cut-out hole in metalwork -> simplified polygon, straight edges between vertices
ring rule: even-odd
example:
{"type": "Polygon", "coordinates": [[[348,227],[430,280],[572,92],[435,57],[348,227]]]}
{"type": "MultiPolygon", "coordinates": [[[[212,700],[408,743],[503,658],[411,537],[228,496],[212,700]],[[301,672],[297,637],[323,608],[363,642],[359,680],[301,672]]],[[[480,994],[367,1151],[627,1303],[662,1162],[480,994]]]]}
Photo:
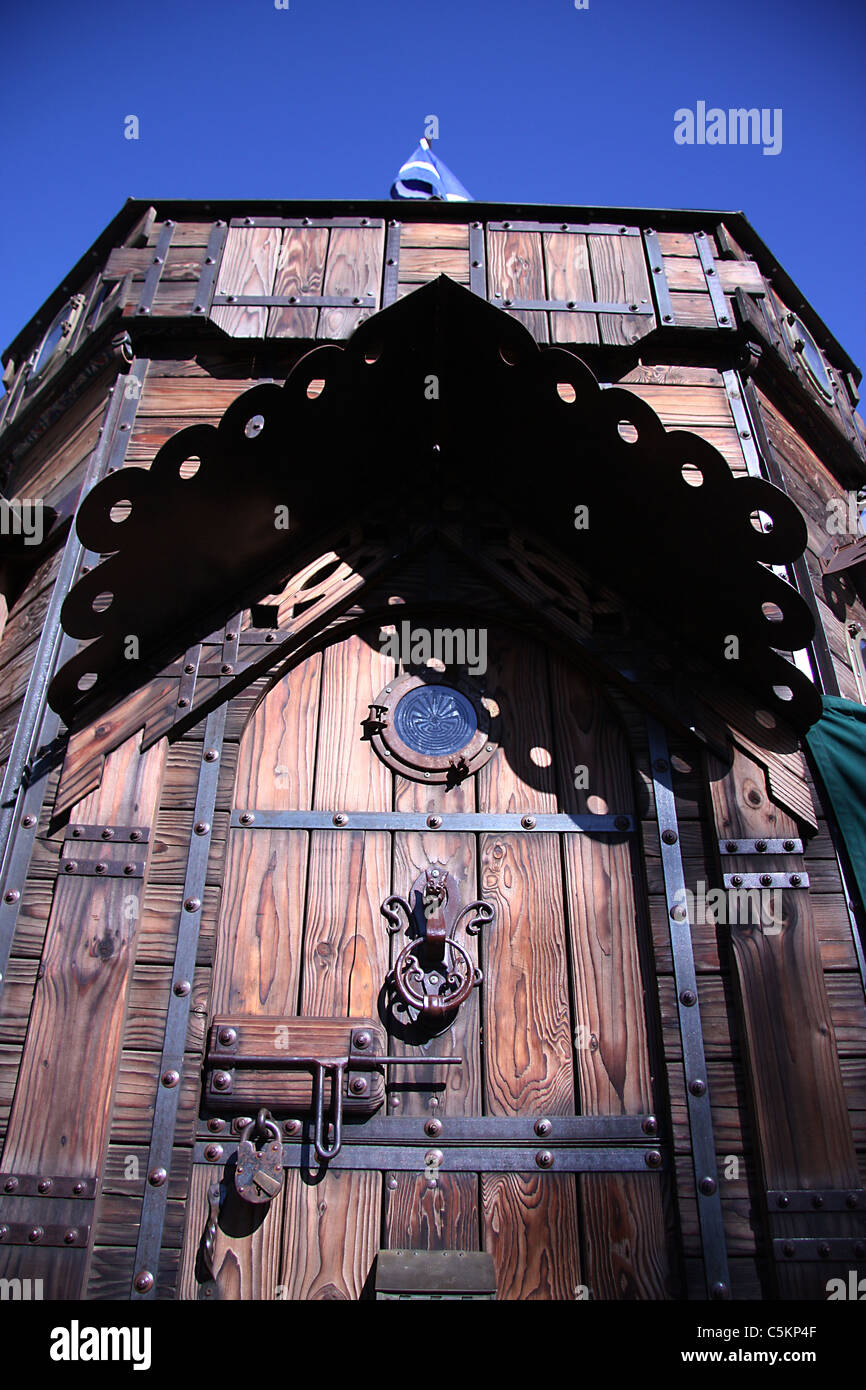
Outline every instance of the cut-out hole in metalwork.
{"type": "Polygon", "coordinates": [[[790,686],[782,684],[772,686],[774,695],[779,699],[786,702],[793,699],[793,691],[790,686]]]}
{"type": "Polygon", "coordinates": [[[92,606],[93,611],[101,613],[106,611],[114,600],[114,594],[107,590],[100,593],[93,599],[92,606]]]}
{"type": "Polygon", "coordinates": [[[200,457],[192,456],[182,462],[179,469],[179,477],[186,480],[195,476],[201,465],[200,457]]]}
{"type": "Polygon", "coordinates": [[[112,506],[109,513],[110,520],[115,524],[119,524],[125,521],[131,513],[132,505],[130,499],[121,499],[112,506]]]}
{"type": "Polygon", "coordinates": [[[246,437],[252,439],[256,438],[262,433],[265,423],[264,417],[260,414],[256,414],[247,421],[244,430],[246,437]]]}
{"type": "Polygon", "coordinates": [[[90,689],[97,682],[97,674],[93,672],[89,672],[82,675],[77,682],[77,688],[82,692],[90,689]]]}
{"type": "Polygon", "coordinates": [[[698,487],[702,485],[704,481],[704,476],[700,469],[696,466],[687,462],[681,469],[681,474],[686,484],[692,487],[698,487]]]}
{"type": "Polygon", "coordinates": [[[317,378],[310,381],[307,386],[306,390],[306,394],[309,399],[314,399],[321,395],[325,387],[325,380],[317,378]]]}
{"type": "Polygon", "coordinates": [[[631,443],[636,443],[638,439],[638,430],[630,421],[622,420],[617,423],[617,431],[624,442],[631,443]]]}
{"type": "Polygon", "coordinates": [[[559,382],[556,389],[558,394],[562,400],[568,403],[573,403],[576,399],[576,391],[573,385],[568,382],[559,382]]]}
{"type": "Polygon", "coordinates": [[[784,617],[782,610],[776,602],[766,601],[762,605],[762,612],[767,621],[774,623],[782,621],[784,617]]]}
{"type": "Polygon", "coordinates": [[[773,520],[768,514],[760,510],[755,510],[750,513],[749,519],[752,526],[756,531],[763,533],[770,533],[773,529],[773,520]]]}

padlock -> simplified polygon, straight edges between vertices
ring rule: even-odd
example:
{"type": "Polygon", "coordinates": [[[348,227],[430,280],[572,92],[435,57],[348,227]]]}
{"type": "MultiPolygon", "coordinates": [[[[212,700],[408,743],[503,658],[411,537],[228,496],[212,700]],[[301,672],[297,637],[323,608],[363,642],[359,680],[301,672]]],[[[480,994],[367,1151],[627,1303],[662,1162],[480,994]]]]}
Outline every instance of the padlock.
{"type": "Polygon", "coordinates": [[[283,1151],[279,1128],[267,1110],[261,1110],[256,1121],[251,1121],[242,1132],[236,1156],[235,1187],[241,1199],[253,1204],[269,1203],[281,1190],[283,1179],[283,1151]],[[250,1136],[255,1127],[261,1134],[272,1133],[274,1138],[257,1151],[250,1136]]]}

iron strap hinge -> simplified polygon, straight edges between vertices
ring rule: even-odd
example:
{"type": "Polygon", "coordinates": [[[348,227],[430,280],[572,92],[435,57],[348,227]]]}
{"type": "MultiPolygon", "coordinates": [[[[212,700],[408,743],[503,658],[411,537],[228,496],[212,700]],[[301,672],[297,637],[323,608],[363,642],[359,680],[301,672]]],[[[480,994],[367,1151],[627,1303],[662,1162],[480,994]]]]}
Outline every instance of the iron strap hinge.
{"type": "Polygon", "coordinates": [[[25,1245],[79,1248],[87,1246],[91,1229],[89,1224],[74,1226],[51,1223],[42,1225],[36,1222],[10,1222],[2,1221],[0,1225],[0,1246],[7,1245],[21,1246],[25,1245]]]}
{"type": "Polygon", "coordinates": [[[100,841],[108,843],[121,843],[144,844],[149,841],[150,830],[148,826],[121,826],[72,824],[69,828],[66,840],[85,841],[100,841]]]}
{"type": "Polygon", "coordinates": [[[866,1215],[866,1191],[861,1188],[797,1190],[770,1190],[766,1193],[770,1218],[797,1214],[820,1215],[824,1213],[858,1211],[866,1215]]]}
{"type": "Polygon", "coordinates": [[[725,855],[781,854],[786,853],[803,855],[802,839],[788,838],[783,839],[777,838],[743,839],[728,838],[718,841],[719,853],[725,855]]]}
{"type": "Polygon", "coordinates": [[[807,888],[811,885],[808,873],[801,871],[794,873],[777,872],[725,874],[723,879],[725,889],[795,888],[807,888]]]}
{"type": "Polygon", "coordinates": [[[527,831],[557,833],[592,833],[619,834],[635,831],[635,821],[631,815],[602,815],[559,813],[496,814],[478,813],[371,812],[363,811],[341,812],[295,810],[291,811],[233,809],[230,824],[232,828],[257,829],[420,830],[463,831],[475,833],[517,833],[527,831]]]}
{"type": "Polygon", "coordinates": [[[10,1173],[0,1173],[0,1196],[45,1197],[92,1199],[96,1194],[96,1178],[86,1178],[10,1173]]]}
{"type": "Polygon", "coordinates": [[[832,1236],[824,1238],[779,1238],[772,1240],[774,1258],[780,1262],[797,1261],[861,1261],[866,1259],[866,1238],[839,1237],[832,1236]]]}

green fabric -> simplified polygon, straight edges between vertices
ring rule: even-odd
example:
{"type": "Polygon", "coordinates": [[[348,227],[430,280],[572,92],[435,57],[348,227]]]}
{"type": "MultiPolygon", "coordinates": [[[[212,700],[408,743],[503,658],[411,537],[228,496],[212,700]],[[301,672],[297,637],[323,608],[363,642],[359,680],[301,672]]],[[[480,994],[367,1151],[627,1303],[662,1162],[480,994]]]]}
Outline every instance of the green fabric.
{"type": "Polygon", "coordinates": [[[841,832],[862,902],[866,905],[866,707],[842,698],[824,695],[822,716],[806,734],[806,740],[827,792],[836,822],[841,832]]]}

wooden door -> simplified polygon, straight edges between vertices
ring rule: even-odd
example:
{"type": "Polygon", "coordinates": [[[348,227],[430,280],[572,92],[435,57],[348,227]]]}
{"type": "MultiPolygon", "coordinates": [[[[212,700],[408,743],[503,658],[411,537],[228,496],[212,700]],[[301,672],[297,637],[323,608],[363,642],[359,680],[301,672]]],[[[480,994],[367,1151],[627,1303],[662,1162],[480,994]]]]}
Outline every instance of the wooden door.
{"type": "MultiPolygon", "coordinates": [[[[417,667],[416,704],[434,725],[443,709],[423,706],[431,688],[476,691],[475,709],[493,715],[495,732],[461,780],[436,781],[422,755],[415,769],[381,753],[360,727],[372,702],[401,690],[399,672],[378,628],[346,636],[302,662],[270,690],[247,727],[241,746],[215,967],[211,1015],[379,1017],[387,1029],[389,1054],[407,1059],[386,1072],[386,1104],[375,1117],[344,1128],[343,1151],[327,1168],[285,1167],[283,1189],[268,1207],[248,1207],[233,1194],[229,1166],[212,1258],[218,1298],[355,1299],[372,1295],[379,1249],[486,1251],[493,1255],[499,1299],[656,1298],[667,1296],[669,1273],[660,1184],[642,1122],[653,1110],[635,907],[633,829],[610,829],[611,818],[634,816],[632,766],[623,734],[597,687],[560,655],[514,632],[488,630],[485,673],[417,667]],[[494,924],[459,940],[484,976],[447,1028],[434,1032],[390,1006],[386,980],[407,937],[390,933],[381,906],[391,893],[406,896],[424,870],[447,873],[463,904],[481,897],[495,909],[494,924]],[[461,1066],[422,1066],[413,1057],[461,1055],[461,1066]],[[589,816],[606,829],[562,830],[564,820],[589,816]],[[364,1146],[364,1129],[375,1125],[380,1143],[364,1146]]],[[[199,1161],[194,1170],[180,1296],[201,1297],[201,1240],[213,1167],[199,1161]]]]}

